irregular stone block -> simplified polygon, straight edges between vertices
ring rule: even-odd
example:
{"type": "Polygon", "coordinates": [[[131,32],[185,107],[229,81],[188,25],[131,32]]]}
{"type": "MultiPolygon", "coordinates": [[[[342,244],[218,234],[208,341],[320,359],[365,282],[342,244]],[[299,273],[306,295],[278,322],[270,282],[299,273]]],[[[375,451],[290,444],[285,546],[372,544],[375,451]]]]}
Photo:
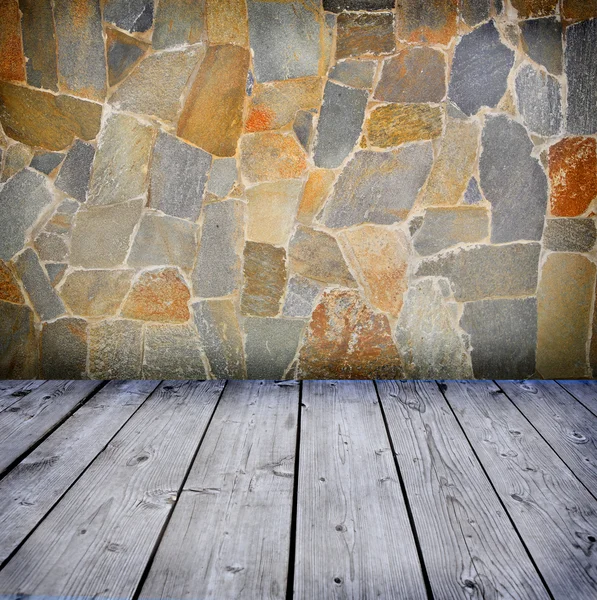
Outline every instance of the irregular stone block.
{"type": "Polygon", "coordinates": [[[463,202],[468,205],[473,205],[481,203],[483,199],[477,180],[473,177],[472,177],[469,182],[463,197],[463,202]]]}
{"type": "Polygon", "coordinates": [[[382,148],[394,147],[408,142],[435,139],[442,134],[443,126],[443,112],[441,107],[424,104],[389,104],[374,109],[369,116],[367,127],[368,138],[371,145],[382,148]]]}
{"type": "Polygon", "coordinates": [[[569,217],[578,216],[584,213],[597,195],[597,142],[592,138],[573,137],[563,139],[550,147],[549,152],[549,174],[551,186],[550,205],[550,211],[553,216],[569,217]]]}
{"type": "Polygon", "coordinates": [[[336,177],[334,172],[330,170],[320,169],[314,169],[309,172],[309,177],[305,185],[298,210],[297,220],[304,225],[311,225],[323,206],[330,192],[336,177]]]}
{"type": "Polygon", "coordinates": [[[70,196],[81,202],[85,202],[91,174],[91,169],[95,153],[94,147],[90,144],[77,140],[67,154],[58,176],[55,181],[56,186],[70,196]]]}
{"type": "Polygon", "coordinates": [[[7,148],[4,154],[4,165],[0,182],[4,182],[29,165],[33,156],[33,150],[24,144],[16,143],[7,148]]]}
{"type": "Polygon", "coordinates": [[[595,108],[597,101],[597,19],[592,19],[572,25],[566,29],[566,39],[565,72],[567,77],[568,89],[567,98],[568,102],[567,121],[567,131],[572,134],[591,135],[597,133],[597,112],[595,108]]]}
{"type": "Polygon", "coordinates": [[[200,42],[204,38],[205,20],[205,0],[160,0],[157,7],[152,38],[152,45],[154,49],[161,49],[200,42]]]}
{"type": "Polygon", "coordinates": [[[0,79],[16,81],[26,81],[25,62],[21,31],[21,19],[18,0],[4,0],[0,5],[0,21],[4,24],[0,30],[0,79]]]}
{"type": "Polygon", "coordinates": [[[88,205],[110,205],[133,199],[146,193],[148,181],[147,174],[154,134],[153,129],[142,124],[134,118],[124,114],[115,113],[106,121],[101,133],[93,164],[93,170],[88,193],[88,205]]]}
{"type": "Polygon", "coordinates": [[[52,152],[43,152],[34,156],[31,161],[30,166],[38,171],[47,175],[51,173],[61,164],[65,157],[65,154],[52,152]]]}
{"type": "Polygon", "coordinates": [[[541,246],[537,243],[527,243],[525,244],[512,244],[500,246],[480,245],[468,248],[455,249],[421,262],[415,273],[417,277],[433,276],[446,277],[452,283],[455,299],[461,303],[495,297],[518,297],[535,295],[538,276],[538,268],[541,246]]]}
{"type": "Polygon", "coordinates": [[[558,4],[558,0],[511,0],[512,5],[518,12],[518,17],[524,19],[531,17],[547,16],[554,13],[558,4]]]}
{"type": "Polygon", "coordinates": [[[492,205],[492,219],[491,242],[500,243],[518,240],[540,240],[542,235],[547,198],[547,179],[538,161],[531,156],[533,145],[524,127],[506,116],[486,116],[482,139],[483,150],[480,159],[480,182],[484,195],[492,205]],[[504,173],[508,174],[507,178],[502,177],[504,173]]]}
{"type": "Polygon", "coordinates": [[[106,47],[106,51],[108,74],[108,82],[110,86],[114,86],[123,80],[130,73],[147,51],[148,45],[133,37],[113,28],[106,28],[106,34],[107,38],[106,47]]]}
{"type": "Polygon", "coordinates": [[[143,324],[139,322],[126,320],[113,320],[90,324],[89,329],[89,377],[95,379],[140,379],[143,353],[143,324]]]}
{"type": "Polygon", "coordinates": [[[45,177],[33,171],[26,169],[17,174],[3,186],[0,192],[0,207],[2,207],[2,217],[0,221],[0,259],[8,260],[24,246],[26,233],[37,220],[44,209],[52,203],[53,197],[47,186],[45,177]]]}
{"type": "Polygon", "coordinates": [[[363,13],[357,14],[343,13],[337,17],[336,59],[373,54],[373,55],[392,54],[395,48],[394,25],[394,17],[392,13],[363,13]]]}
{"type": "Polygon", "coordinates": [[[232,45],[223,45],[209,47],[188,95],[178,123],[177,135],[215,156],[230,157],[235,156],[238,140],[242,131],[246,80],[249,64],[249,53],[246,49],[232,45]]]}
{"type": "Polygon", "coordinates": [[[478,379],[510,378],[525,379],[532,377],[535,372],[535,360],[537,337],[537,302],[535,298],[526,298],[522,299],[497,299],[466,303],[460,322],[462,328],[469,333],[472,348],[471,357],[474,377],[478,379]]]}
{"type": "Polygon", "coordinates": [[[286,245],[293,228],[299,199],[303,186],[303,181],[293,179],[260,184],[247,190],[246,195],[248,201],[247,208],[247,239],[256,242],[262,242],[282,246],[286,245]]]}
{"type": "Polygon", "coordinates": [[[87,331],[87,325],[86,320],[66,317],[50,323],[44,323],[41,335],[41,379],[86,379],[86,368],[88,348],[87,331]]]}
{"type": "Polygon", "coordinates": [[[320,39],[321,31],[320,16],[316,10],[298,3],[283,3],[248,0],[249,34],[250,43],[254,56],[253,62],[256,80],[260,82],[304,77],[318,74],[321,51],[320,39]]]}
{"type": "Polygon", "coordinates": [[[59,94],[58,95],[19,86],[5,82],[0,82],[0,120],[6,134],[12,138],[28,145],[41,147],[51,150],[62,150],[71,145],[75,137],[87,140],[95,139],[100,127],[102,106],[95,103],[59,94]]]}
{"type": "Polygon", "coordinates": [[[403,306],[395,333],[398,348],[402,358],[406,378],[427,379],[438,377],[449,379],[468,379],[472,377],[472,373],[466,337],[458,326],[458,306],[451,298],[446,285],[440,285],[441,280],[424,279],[411,285],[406,293],[403,306]]]}
{"type": "Polygon", "coordinates": [[[395,0],[323,0],[323,10],[338,13],[344,11],[366,11],[389,10],[393,10],[394,8],[395,0]]]}
{"type": "Polygon", "coordinates": [[[331,70],[329,74],[329,78],[345,85],[361,89],[370,89],[372,86],[377,64],[372,60],[346,60],[336,64],[331,70]]]}
{"type": "Polygon", "coordinates": [[[577,254],[555,253],[548,255],[543,267],[537,295],[538,312],[537,370],[543,378],[581,378],[589,376],[587,345],[596,275],[596,267],[588,258],[577,254]]]}
{"type": "Polygon", "coordinates": [[[234,301],[229,299],[212,299],[197,302],[192,305],[195,317],[195,323],[200,335],[201,341],[210,366],[211,375],[218,379],[246,379],[246,370],[243,345],[243,338],[237,315],[234,301]]]}
{"type": "Polygon", "coordinates": [[[397,33],[398,39],[410,42],[416,42],[432,44],[448,44],[457,31],[457,2],[449,0],[433,0],[425,2],[418,0],[402,0],[396,5],[397,21],[397,33]]]}
{"type": "Polygon", "coordinates": [[[314,307],[314,302],[317,297],[324,288],[322,284],[302,276],[296,275],[289,280],[283,308],[283,315],[289,317],[310,317],[314,307]]]}
{"type": "Polygon", "coordinates": [[[123,264],[129,250],[132,233],[141,216],[144,200],[138,199],[123,203],[80,210],[75,217],[74,226],[71,243],[70,265],[89,268],[106,268],[115,267],[123,264]]]}
{"type": "Polygon", "coordinates": [[[446,93],[445,76],[446,65],[444,53],[436,49],[423,47],[407,47],[396,56],[384,61],[381,77],[376,87],[374,95],[375,99],[390,102],[433,102],[438,103],[442,101],[446,93]]]}
{"type": "Polygon", "coordinates": [[[204,209],[204,216],[196,264],[192,275],[193,295],[205,298],[227,296],[240,287],[241,271],[241,263],[240,254],[242,250],[244,235],[244,203],[234,200],[229,200],[206,205],[204,209]]]}
{"type": "Polygon", "coordinates": [[[72,314],[85,317],[104,317],[116,315],[129,289],[134,274],[133,270],[97,270],[81,270],[71,271],[66,277],[60,288],[60,294],[72,314]]]}
{"type": "Polygon", "coordinates": [[[17,304],[24,304],[25,302],[18,283],[13,273],[8,264],[0,260],[0,300],[17,304]]]}
{"type": "Polygon", "coordinates": [[[331,235],[321,231],[299,225],[290,242],[289,255],[291,270],[296,273],[323,283],[335,283],[349,287],[356,287],[356,283],[346,264],[337,242],[331,235]]]}
{"type": "Polygon", "coordinates": [[[527,20],[520,23],[520,30],[522,34],[522,46],[527,55],[536,62],[542,65],[551,73],[559,76],[562,72],[563,53],[562,42],[562,23],[555,17],[550,18],[544,18],[527,20]]]}
{"type": "Polygon", "coordinates": [[[205,367],[202,358],[201,345],[198,333],[189,325],[180,325],[161,324],[145,326],[145,335],[143,361],[143,377],[151,379],[192,379],[199,380],[206,379],[205,367]]]}
{"type": "Polygon", "coordinates": [[[418,254],[427,256],[460,243],[473,243],[483,241],[489,234],[489,216],[486,208],[476,207],[461,207],[457,208],[430,208],[426,210],[424,219],[421,227],[413,237],[413,245],[418,254]]]}
{"type": "Polygon", "coordinates": [[[34,324],[33,312],[29,307],[8,302],[0,301],[0,376],[4,379],[28,379],[38,377],[38,358],[37,335],[34,324]]]}
{"type": "Polygon", "coordinates": [[[278,248],[268,244],[252,242],[248,241],[245,245],[243,266],[244,282],[241,295],[241,313],[245,315],[260,316],[264,317],[277,315],[280,310],[280,302],[284,293],[287,278],[286,267],[286,251],[282,248],[278,248]]]}
{"type": "Polygon", "coordinates": [[[307,111],[299,111],[296,116],[293,126],[293,130],[302,147],[308,152],[309,152],[314,131],[313,130],[314,113],[307,111]]]}
{"type": "Polygon", "coordinates": [[[554,251],[565,252],[588,252],[592,250],[597,239],[597,232],[594,219],[572,218],[562,218],[560,219],[547,219],[543,238],[543,242],[546,249],[554,251]]]}
{"type": "Polygon", "coordinates": [[[114,24],[120,28],[132,32],[145,32],[153,25],[153,16],[154,4],[153,0],[105,0],[104,5],[103,16],[105,20],[114,24]]]}
{"type": "Polygon", "coordinates": [[[43,231],[34,239],[34,246],[39,256],[40,260],[45,261],[63,261],[67,259],[69,251],[67,237],[61,235],[45,231],[43,231]]]}
{"type": "Polygon", "coordinates": [[[179,51],[163,52],[151,55],[142,60],[132,71],[130,75],[122,82],[110,97],[110,104],[120,110],[153,116],[167,122],[174,122],[182,108],[181,96],[195,68],[201,61],[205,54],[205,48],[199,47],[179,51]],[[166,80],[169,85],[162,85],[166,80]]]}
{"type": "Polygon", "coordinates": [[[323,103],[318,123],[317,138],[314,155],[314,162],[317,167],[332,168],[339,167],[352,150],[360,137],[368,95],[366,91],[349,88],[328,82],[325,87],[323,103]]]}
{"type": "Polygon", "coordinates": [[[545,137],[554,136],[559,133],[562,125],[562,112],[560,88],[559,82],[554,77],[534,68],[530,65],[524,65],[518,72],[515,83],[517,98],[517,107],[524,120],[526,126],[532,132],[545,137]]]}
{"type": "Polygon", "coordinates": [[[496,15],[502,12],[503,8],[502,0],[461,0],[459,7],[460,17],[470,26],[474,26],[486,20],[492,15],[496,15]]]}
{"type": "Polygon", "coordinates": [[[247,379],[256,379],[279,380],[283,379],[295,357],[303,330],[305,322],[297,319],[248,317],[244,320],[246,335],[246,342],[245,349],[246,353],[247,379]]]}
{"type": "Polygon", "coordinates": [[[292,135],[265,132],[242,136],[240,147],[240,166],[243,177],[252,182],[269,181],[273,180],[298,178],[303,174],[307,167],[306,157],[303,150],[292,135]]]}
{"type": "Polygon", "coordinates": [[[507,47],[501,42],[499,34],[493,23],[489,22],[479,27],[462,37],[456,48],[452,65],[448,94],[450,99],[468,116],[475,114],[483,106],[496,107],[499,102],[506,92],[508,75],[514,62],[514,52],[507,47]]]}
{"type": "Polygon", "coordinates": [[[597,17],[597,4],[596,0],[563,0],[561,9],[563,18],[570,21],[579,21],[597,17]]]}
{"type": "Polygon", "coordinates": [[[237,167],[235,158],[220,158],[213,161],[207,185],[207,191],[219,197],[224,198],[230,193],[237,179],[237,167]]]}
{"type": "Polygon", "coordinates": [[[222,44],[234,44],[248,48],[248,22],[246,0],[206,0],[206,16],[208,36],[211,45],[222,44]]]}
{"type": "Polygon", "coordinates": [[[122,317],[149,321],[179,323],[188,321],[190,317],[188,306],[190,294],[186,284],[178,269],[174,268],[163,268],[141,273],[135,281],[122,309],[122,317]]]}
{"type": "Polygon", "coordinates": [[[75,199],[67,198],[61,202],[48,222],[47,222],[44,230],[47,232],[52,232],[60,235],[67,236],[71,231],[74,216],[81,206],[75,199]]]}
{"type": "Polygon", "coordinates": [[[407,146],[392,152],[358,151],[341,174],[325,207],[321,221],[327,226],[333,228],[347,227],[364,222],[390,224],[404,220],[408,215],[420,190],[428,176],[433,160],[431,142],[407,146]]]}
{"type": "Polygon", "coordinates": [[[401,360],[393,340],[389,323],[386,316],[372,311],[361,299],[358,291],[337,289],[325,292],[313,313],[299,355],[299,377],[303,379],[388,379],[399,378],[403,376],[401,360]]]}
{"type": "Polygon", "coordinates": [[[184,220],[148,213],[143,216],[132,246],[127,262],[130,266],[143,267],[158,265],[175,265],[184,270],[192,270],[196,248],[196,240],[197,226],[184,220]]]}
{"type": "Polygon", "coordinates": [[[69,264],[63,263],[45,263],[45,268],[51,283],[53,287],[57,287],[67,270],[69,264]]]}

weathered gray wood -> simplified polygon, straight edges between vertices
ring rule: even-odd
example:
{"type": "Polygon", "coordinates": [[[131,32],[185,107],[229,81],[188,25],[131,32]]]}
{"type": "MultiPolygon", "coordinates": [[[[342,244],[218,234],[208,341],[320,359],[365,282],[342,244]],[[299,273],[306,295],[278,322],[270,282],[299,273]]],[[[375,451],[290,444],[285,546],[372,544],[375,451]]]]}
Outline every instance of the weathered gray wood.
{"type": "Polygon", "coordinates": [[[591,495],[500,389],[491,381],[450,382],[442,383],[447,400],[453,408],[469,439],[528,548],[554,597],[565,600],[573,598],[597,599],[597,516],[594,499],[591,495]]]}
{"type": "Polygon", "coordinates": [[[548,594],[526,551],[452,412],[434,381],[378,381],[378,389],[414,519],[415,527],[435,600],[500,598],[533,599],[549,599],[548,594]]]}
{"type": "Polygon", "coordinates": [[[26,452],[37,442],[56,426],[60,424],[69,414],[97,388],[102,384],[98,381],[51,381],[34,391],[30,394],[21,398],[8,409],[0,413],[0,473],[6,470],[15,460],[26,452]]]}
{"type": "Polygon", "coordinates": [[[294,597],[298,599],[353,598],[397,598],[420,599],[427,597],[413,535],[375,389],[372,381],[305,381],[303,385],[297,517],[294,597]]]}
{"type": "Polygon", "coordinates": [[[597,381],[591,380],[558,380],[558,383],[571,394],[586,407],[593,412],[593,414],[597,415],[597,381]]]}
{"type": "Polygon", "coordinates": [[[563,389],[554,381],[499,381],[496,382],[545,439],[561,458],[590,491],[597,498],[597,417],[563,389]]]}
{"type": "Polygon", "coordinates": [[[256,381],[231,381],[227,385],[169,524],[141,594],[141,598],[213,599],[230,598],[286,598],[291,523],[299,384],[256,381]]]}
{"type": "Polygon", "coordinates": [[[1,412],[15,403],[22,397],[27,395],[45,383],[45,380],[2,380],[0,383],[0,412],[1,412]]]}
{"type": "Polygon", "coordinates": [[[159,381],[112,381],[95,395],[12,470],[0,483],[0,565],[11,554],[66,491],[157,386],[159,381]]]}
{"type": "Polygon", "coordinates": [[[147,400],[24,543],[0,573],[0,595],[18,593],[41,596],[131,598],[134,593],[172,507],[224,384],[212,382],[164,382],[147,400]]]}

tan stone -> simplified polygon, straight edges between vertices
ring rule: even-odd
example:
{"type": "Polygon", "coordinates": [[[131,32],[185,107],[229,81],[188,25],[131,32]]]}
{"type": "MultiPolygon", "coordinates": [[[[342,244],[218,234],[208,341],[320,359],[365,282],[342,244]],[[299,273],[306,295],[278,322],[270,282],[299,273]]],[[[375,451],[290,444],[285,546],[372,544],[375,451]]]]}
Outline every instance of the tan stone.
{"type": "Polygon", "coordinates": [[[373,54],[371,55],[389,54],[393,52],[395,47],[394,28],[394,16],[390,13],[341,13],[337,19],[336,59],[373,54]]]}
{"type": "Polygon", "coordinates": [[[431,0],[424,2],[420,0],[401,0],[396,7],[397,34],[399,39],[409,42],[415,42],[433,44],[448,44],[457,31],[458,0],[431,0]]]}
{"type": "Polygon", "coordinates": [[[206,0],[206,18],[209,42],[213,45],[218,44],[234,44],[248,48],[248,24],[246,0],[206,0]]]}
{"type": "Polygon", "coordinates": [[[0,79],[12,81],[25,81],[26,77],[25,70],[25,60],[21,35],[21,27],[18,0],[0,0],[0,22],[2,22],[2,27],[0,27],[0,79]]]}
{"type": "Polygon", "coordinates": [[[141,366],[143,354],[143,322],[117,319],[91,324],[89,328],[89,377],[96,379],[139,379],[141,375],[141,366]]]}
{"type": "Polygon", "coordinates": [[[4,182],[21,170],[29,165],[34,154],[32,149],[23,144],[17,143],[9,146],[5,153],[4,162],[4,166],[0,180],[2,182],[4,182]]]}
{"type": "Polygon", "coordinates": [[[376,147],[384,148],[396,146],[408,142],[433,139],[439,137],[442,133],[443,121],[442,117],[443,112],[440,107],[423,104],[391,104],[375,108],[370,115],[366,125],[370,144],[376,147]]]}
{"type": "Polygon", "coordinates": [[[518,12],[518,17],[525,19],[531,17],[538,17],[550,15],[554,13],[558,4],[558,0],[511,0],[512,5],[518,12]]]}
{"type": "Polygon", "coordinates": [[[25,302],[17,281],[13,273],[10,268],[8,263],[0,260],[0,300],[17,304],[24,304],[25,302]]]}
{"type": "Polygon", "coordinates": [[[313,221],[319,213],[328,197],[335,179],[335,175],[334,171],[323,169],[314,169],[310,173],[304,189],[298,211],[297,220],[305,225],[311,225],[313,221]]]}
{"type": "Polygon", "coordinates": [[[154,20],[154,29],[152,37],[152,45],[154,49],[160,49],[197,43],[205,39],[205,0],[159,0],[154,20]]]}

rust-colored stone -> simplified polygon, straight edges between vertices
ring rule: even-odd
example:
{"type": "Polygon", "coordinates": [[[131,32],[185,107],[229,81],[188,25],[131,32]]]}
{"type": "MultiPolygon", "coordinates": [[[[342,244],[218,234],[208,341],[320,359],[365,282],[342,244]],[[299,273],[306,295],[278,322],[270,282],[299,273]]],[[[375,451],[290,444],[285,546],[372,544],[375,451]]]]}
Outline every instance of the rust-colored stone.
{"type": "Polygon", "coordinates": [[[565,20],[570,21],[576,21],[585,20],[597,17],[597,0],[563,0],[562,7],[562,15],[565,20]]]}
{"type": "Polygon", "coordinates": [[[188,302],[190,298],[190,293],[178,269],[174,268],[166,268],[142,273],[135,282],[122,310],[122,316],[134,319],[149,321],[179,323],[188,321],[190,317],[188,302]]]}
{"type": "Polygon", "coordinates": [[[0,21],[2,25],[0,28],[0,78],[4,80],[21,81],[26,81],[25,64],[25,60],[23,48],[18,0],[0,0],[0,21]]]}
{"type": "Polygon", "coordinates": [[[551,186],[550,208],[552,216],[569,217],[579,216],[584,213],[597,195],[597,141],[593,138],[572,137],[563,139],[549,148],[549,171],[551,186]]]}
{"type": "Polygon", "coordinates": [[[16,304],[24,304],[24,299],[16,279],[9,267],[8,264],[0,260],[0,300],[10,302],[16,304]]]}
{"type": "Polygon", "coordinates": [[[323,206],[328,196],[335,179],[335,175],[334,171],[323,169],[315,169],[309,173],[309,178],[306,183],[300,203],[297,217],[298,221],[305,225],[310,225],[323,206]]]}
{"type": "Polygon", "coordinates": [[[248,48],[248,24],[246,0],[206,0],[206,15],[208,36],[210,44],[234,44],[248,48]]]}
{"type": "Polygon", "coordinates": [[[341,13],[337,20],[337,34],[336,59],[370,54],[374,55],[391,54],[395,49],[394,18],[391,13],[341,13]]]}
{"type": "MultiPolygon", "coordinates": [[[[512,5],[518,12],[518,17],[524,19],[532,17],[541,17],[550,15],[554,13],[558,4],[558,0],[511,0],[512,5]]],[[[587,0],[580,0],[581,2],[585,2],[587,0]]]]}
{"type": "Polygon", "coordinates": [[[410,42],[416,42],[434,44],[448,44],[457,31],[458,0],[431,0],[424,2],[420,0],[400,0],[396,5],[397,19],[397,33],[398,39],[410,42]]]}
{"type": "Polygon", "coordinates": [[[178,136],[217,156],[230,157],[235,155],[238,140],[242,131],[246,80],[249,63],[249,53],[246,49],[232,45],[209,46],[209,48],[190,91],[178,123],[178,136]]]}
{"type": "Polygon", "coordinates": [[[337,289],[325,293],[313,313],[299,357],[299,377],[309,379],[352,379],[399,378],[403,376],[401,360],[393,340],[389,323],[386,316],[373,312],[362,300],[358,292],[354,290],[337,289]]]}

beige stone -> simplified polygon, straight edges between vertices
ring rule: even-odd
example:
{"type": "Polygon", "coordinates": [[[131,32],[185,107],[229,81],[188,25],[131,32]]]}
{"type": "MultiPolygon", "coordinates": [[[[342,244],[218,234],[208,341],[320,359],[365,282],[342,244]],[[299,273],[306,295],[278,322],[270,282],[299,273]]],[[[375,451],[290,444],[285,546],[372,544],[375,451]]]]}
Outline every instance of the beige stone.
{"type": "Polygon", "coordinates": [[[97,379],[139,379],[141,375],[141,367],[143,352],[143,324],[137,321],[123,320],[111,320],[91,324],[89,328],[89,377],[97,379]]]}
{"type": "Polygon", "coordinates": [[[246,0],[206,0],[206,16],[208,35],[210,44],[234,44],[248,48],[248,24],[246,0]]]}

